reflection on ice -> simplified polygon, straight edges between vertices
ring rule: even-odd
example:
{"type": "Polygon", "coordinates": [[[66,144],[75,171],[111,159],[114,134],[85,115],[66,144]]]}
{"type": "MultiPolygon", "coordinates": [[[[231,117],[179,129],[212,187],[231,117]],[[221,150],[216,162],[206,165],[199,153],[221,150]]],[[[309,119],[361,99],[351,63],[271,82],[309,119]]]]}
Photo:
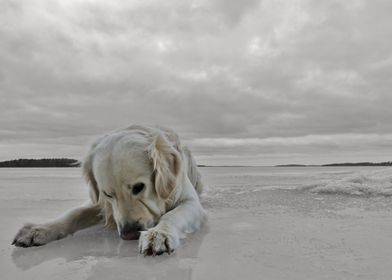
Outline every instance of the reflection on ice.
{"type": "Polygon", "coordinates": [[[14,248],[12,254],[12,260],[17,267],[25,271],[49,261],[54,260],[64,261],[68,263],[86,261],[90,266],[90,277],[96,279],[106,279],[111,277],[112,269],[110,269],[110,274],[101,267],[109,264],[122,266],[121,273],[127,273],[124,270],[124,261],[126,264],[126,270],[129,269],[133,276],[140,274],[138,279],[150,279],[145,276],[154,274],[161,279],[191,279],[193,259],[198,258],[198,253],[204,237],[208,232],[208,225],[207,223],[197,232],[190,235],[188,239],[183,239],[187,246],[182,246],[180,251],[169,256],[165,255],[157,257],[144,257],[138,253],[138,240],[126,241],[121,239],[115,230],[111,230],[98,226],[81,231],[64,239],[56,241],[40,247],[22,248],[14,248]],[[152,265],[156,268],[153,270],[149,269],[152,265]],[[162,269],[155,269],[160,266],[162,269]]]}
{"type": "Polygon", "coordinates": [[[22,248],[15,247],[12,254],[13,261],[21,269],[25,270],[49,260],[59,258],[66,260],[67,262],[86,257],[100,257],[104,256],[109,257],[117,255],[120,256],[129,256],[137,253],[137,246],[136,242],[128,242],[127,246],[123,246],[123,250],[119,251],[121,246],[119,246],[121,241],[116,231],[103,229],[102,226],[98,226],[81,231],[64,239],[56,241],[40,247],[22,248]]]}

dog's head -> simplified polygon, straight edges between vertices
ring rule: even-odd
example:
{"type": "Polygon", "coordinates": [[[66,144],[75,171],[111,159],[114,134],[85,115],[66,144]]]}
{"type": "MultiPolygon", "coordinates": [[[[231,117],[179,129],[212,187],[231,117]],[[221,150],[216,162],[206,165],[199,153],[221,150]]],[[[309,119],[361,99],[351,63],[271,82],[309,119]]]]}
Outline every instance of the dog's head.
{"type": "Polygon", "coordinates": [[[181,171],[182,157],[177,136],[168,134],[159,130],[154,131],[143,129],[127,129],[104,136],[93,145],[83,165],[83,169],[90,186],[90,195],[94,203],[99,203],[103,211],[107,224],[116,224],[120,236],[124,239],[138,239],[140,231],[150,228],[156,225],[161,217],[174,202],[181,186],[178,182],[181,171]]]}

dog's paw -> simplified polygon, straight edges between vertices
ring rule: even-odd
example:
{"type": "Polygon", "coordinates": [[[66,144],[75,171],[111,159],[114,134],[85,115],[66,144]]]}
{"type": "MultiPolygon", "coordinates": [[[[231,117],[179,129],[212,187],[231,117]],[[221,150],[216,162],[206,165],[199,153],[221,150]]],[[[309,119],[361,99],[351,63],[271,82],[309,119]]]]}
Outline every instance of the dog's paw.
{"type": "Polygon", "coordinates": [[[19,247],[23,247],[40,246],[46,244],[50,242],[64,237],[65,235],[55,230],[50,226],[44,225],[25,224],[18,232],[13,240],[12,244],[19,247]]]}
{"type": "Polygon", "coordinates": [[[153,256],[158,255],[165,253],[171,254],[178,247],[179,243],[179,239],[175,236],[161,230],[152,228],[147,231],[142,231],[139,240],[139,252],[145,256],[149,255],[153,256]]]}

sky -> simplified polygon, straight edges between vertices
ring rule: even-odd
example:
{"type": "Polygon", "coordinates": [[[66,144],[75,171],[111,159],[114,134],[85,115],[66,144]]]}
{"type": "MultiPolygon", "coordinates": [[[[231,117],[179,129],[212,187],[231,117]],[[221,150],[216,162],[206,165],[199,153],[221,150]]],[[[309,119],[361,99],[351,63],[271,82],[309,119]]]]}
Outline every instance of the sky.
{"type": "Polygon", "coordinates": [[[0,160],[19,158],[66,157],[82,159],[92,141],[101,134],[132,124],[157,124],[173,128],[191,149],[199,164],[230,165],[318,164],[337,162],[392,161],[392,32],[391,1],[373,1],[350,0],[345,1],[271,0],[182,0],[154,1],[146,0],[116,1],[0,0],[0,160]]]}

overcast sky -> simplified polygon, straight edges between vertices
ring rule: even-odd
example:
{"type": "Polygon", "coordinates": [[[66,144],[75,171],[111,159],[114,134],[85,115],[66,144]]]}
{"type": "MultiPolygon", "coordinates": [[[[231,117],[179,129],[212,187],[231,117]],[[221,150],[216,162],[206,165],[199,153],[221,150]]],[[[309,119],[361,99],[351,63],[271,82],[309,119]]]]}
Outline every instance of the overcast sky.
{"type": "Polygon", "coordinates": [[[311,164],[352,161],[392,161],[392,1],[303,1],[239,0],[98,1],[36,1],[0,0],[0,160],[24,157],[67,157],[82,158],[88,146],[99,134],[134,123],[159,124],[172,127],[192,149],[200,164],[240,164],[263,165],[290,163],[306,163],[311,164]]]}

